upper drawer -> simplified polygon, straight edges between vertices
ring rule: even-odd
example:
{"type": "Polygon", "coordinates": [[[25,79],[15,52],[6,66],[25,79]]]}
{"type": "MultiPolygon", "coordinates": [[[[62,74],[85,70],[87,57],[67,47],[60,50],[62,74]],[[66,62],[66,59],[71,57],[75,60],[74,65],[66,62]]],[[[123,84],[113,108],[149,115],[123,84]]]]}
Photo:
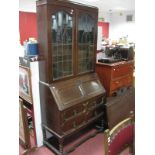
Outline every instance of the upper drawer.
{"type": "Polygon", "coordinates": [[[85,109],[84,104],[79,104],[77,105],[72,107],[66,110],[65,110],[61,113],[62,121],[67,121],[73,118],[73,117],[77,117],[76,116],[81,114],[81,113],[85,112],[84,109],[85,109]]]}
{"type": "Polygon", "coordinates": [[[112,78],[116,78],[122,76],[123,76],[132,72],[133,72],[134,68],[134,65],[132,64],[128,64],[126,65],[116,66],[112,68],[112,78]]]}
{"type": "Polygon", "coordinates": [[[103,96],[99,96],[97,97],[96,97],[90,100],[86,100],[86,101],[73,106],[72,107],[65,110],[61,112],[61,118],[62,122],[65,122],[70,120],[83,114],[90,110],[93,110],[98,107],[104,104],[104,101],[105,97],[103,96]]]}

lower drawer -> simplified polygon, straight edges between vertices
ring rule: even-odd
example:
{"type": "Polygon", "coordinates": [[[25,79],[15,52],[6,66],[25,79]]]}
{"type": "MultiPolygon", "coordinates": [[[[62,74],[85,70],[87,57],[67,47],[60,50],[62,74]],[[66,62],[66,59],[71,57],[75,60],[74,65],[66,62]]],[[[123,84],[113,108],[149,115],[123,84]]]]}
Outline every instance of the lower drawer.
{"type": "Polygon", "coordinates": [[[93,110],[88,110],[80,115],[77,115],[77,117],[75,117],[72,119],[70,119],[66,121],[62,124],[62,132],[65,133],[70,132],[72,130],[76,130],[76,129],[81,127],[87,123],[91,122],[91,121],[96,119],[99,115],[102,115],[103,111],[103,106],[99,106],[93,110]]]}
{"type": "Polygon", "coordinates": [[[70,132],[68,131],[73,130],[82,126],[85,122],[85,114],[80,114],[82,115],[78,115],[78,116],[73,118],[73,119],[68,120],[62,124],[62,130],[65,134],[65,132],[70,132]]]}
{"type": "Polygon", "coordinates": [[[129,75],[127,76],[122,78],[111,82],[110,89],[112,91],[125,86],[129,86],[133,84],[133,75],[129,75]]]}

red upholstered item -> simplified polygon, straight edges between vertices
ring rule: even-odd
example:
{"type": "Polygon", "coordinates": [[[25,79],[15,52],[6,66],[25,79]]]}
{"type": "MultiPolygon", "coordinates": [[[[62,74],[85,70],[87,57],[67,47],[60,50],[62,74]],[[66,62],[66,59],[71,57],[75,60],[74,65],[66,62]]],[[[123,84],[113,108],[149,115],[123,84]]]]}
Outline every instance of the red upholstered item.
{"type": "Polygon", "coordinates": [[[134,125],[132,124],[133,125],[128,125],[128,126],[120,130],[116,136],[111,142],[109,147],[109,151],[110,149],[109,155],[116,155],[117,152],[118,154],[118,152],[124,145],[125,144],[131,143],[133,141],[134,133],[134,125]]]}

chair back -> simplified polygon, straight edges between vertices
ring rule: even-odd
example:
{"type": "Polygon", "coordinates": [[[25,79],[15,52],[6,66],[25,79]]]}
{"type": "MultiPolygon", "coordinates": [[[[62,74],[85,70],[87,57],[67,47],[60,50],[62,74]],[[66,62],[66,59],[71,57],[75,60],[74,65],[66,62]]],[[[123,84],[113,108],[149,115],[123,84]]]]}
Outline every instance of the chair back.
{"type": "MultiPolygon", "coordinates": [[[[109,129],[105,130],[104,137],[105,153],[105,155],[115,155],[121,152],[124,148],[128,146],[132,147],[133,146],[134,138],[134,116],[132,115],[128,118],[127,118],[119,123],[110,130],[109,129]]],[[[133,148],[132,149],[133,151],[133,148]]]]}

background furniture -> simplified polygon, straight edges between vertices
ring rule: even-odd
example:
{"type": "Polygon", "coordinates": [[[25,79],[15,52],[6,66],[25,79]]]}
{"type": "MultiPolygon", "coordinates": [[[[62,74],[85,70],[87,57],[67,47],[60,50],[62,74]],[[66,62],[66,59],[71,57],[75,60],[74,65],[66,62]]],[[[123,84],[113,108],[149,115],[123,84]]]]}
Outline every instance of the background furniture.
{"type": "Polygon", "coordinates": [[[29,124],[31,123],[32,115],[32,111],[28,109],[24,102],[26,101],[20,98],[19,99],[19,137],[20,143],[24,148],[24,152],[23,150],[22,155],[26,155],[28,153],[36,150],[35,139],[31,137],[33,133],[34,135],[34,130],[32,134],[31,129],[30,131],[31,125],[33,129],[33,124],[29,124]]]}
{"type": "Polygon", "coordinates": [[[19,137],[20,143],[25,147],[23,148],[29,149],[31,147],[30,140],[29,128],[28,123],[27,115],[23,104],[23,100],[19,98],[19,137]]]}
{"type": "Polygon", "coordinates": [[[31,132],[33,136],[31,136],[31,139],[33,139],[33,145],[38,146],[42,146],[43,142],[42,141],[43,138],[41,124],[40,100],[39,87],[39,66],[38,62],[31,62],[30,59],[22,57],[19,57],[19,93],[20,99],[22,99],[27,115],[29,115],[29,125],[31,129],[31,132]]]}
{"type": "Polygon", "coordinates": [[[101,63],[97,62],[96,65],[96,71],[101,81],[101,82],[105,88],[107,92],[107,96],[109,96],[116,95],[118,90],[123,87],[128,87],[133,85],[133,79],[134,65],[134,61],[132,60],[128,61],[123,61],[115,63],[101,63]]]}
{"type": "Polygon", "coordinates": [[[129,87],[131,88],[127,90],[127,91],[123,93],[118,96],[112,97],[107,97],[107,101],[105,105],[106,116],[107,120],[106,119],[107,125],[107,126],[110,130],[111,129],[117,124],[128,117],[131,111],[135,112],[135,88],[133,87],[129,87]]]}
{"type": "Polygon", "coordinates": [[[34,136],[33,138],[35,145],[36,143],[36,137],[35,126],[34,119],[33,102],[32,92],[31,81],[31,77],[30,68],[29,68],[26,66],[20,64],[19,67],[19,91],[20,101],[21,99],[23,104],[25,111],[24,109],[26,117],[26,118],[28,125],[29,131],[28,129],[29,135],[30,137],[30,130],[31,128],[34,136]]]}
{"type": "Polygon", "coordinates": [[[110,130],[109,129],[105,130],[104,138],[105,154],[106,155],[115,155],[121,152],[125,147],[129,146],[131,147],[130,152],[131,150],[133,154],[134,152],[133,144],[134,142],[134,126],[135,128],[134,121],[134,116],[132,115],[119,123],[110,130]]]}
{"type": "Polygon", "coordinates": [[[95,127],[96,122],[100,122],[102,131],[103,129],[103,115],[104,113],[103,108],[105,101],[105,90],[101,84],[98,77],[95,73],[95,57],[97,37],[97,29],[98,9],[95,7],[86,6],[81,4],[73,3],[69,1],[41,0],[37,2],[37,10],[38,30],[39,54],[43,59],[40,63],[40,93],[41,101],[42,123],[44,138],[43,142],[56,153],[61,155],[67,153],[77,146],[64,150],[64,146],[67,145],[69,137],[74,137],[79,131],[82,132],[86,128],[91,125],[95,127]]]}

